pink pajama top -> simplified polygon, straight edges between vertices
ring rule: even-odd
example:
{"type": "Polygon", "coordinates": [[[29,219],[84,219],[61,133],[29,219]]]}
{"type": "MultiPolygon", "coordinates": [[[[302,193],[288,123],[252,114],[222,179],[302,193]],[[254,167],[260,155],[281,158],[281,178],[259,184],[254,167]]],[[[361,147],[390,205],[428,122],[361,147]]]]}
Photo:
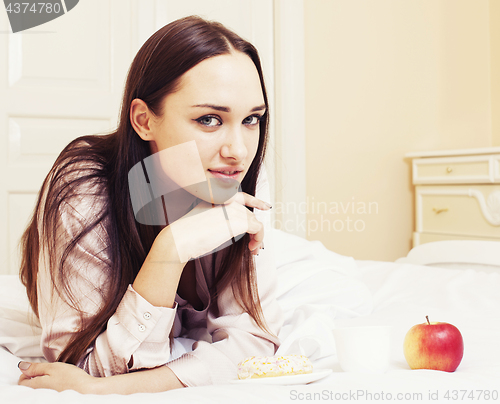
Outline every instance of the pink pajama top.
{"type": "MultiPolygon", "coordinates": [[[[203,310],[197,310],[177,294],[173,308],[153,306],[129,285],[116,311],[108,321],[106,330],[101,333],[77,365],[93,376],[107,376],[126,373],[132,370],[167,365],[185,386],[198,386],[224,383],[237,377],[237,364],[248,356],[271,356],[279,346],[279,340],[260,329],[251,318],[236,302],[230,286],[219,296],[217,308],[210,307],[209,287],[212,281],[212,254],[195,260],[197,292],[203,304],[203,310]],[[171,357],[169,335],[173,327],[174,338],[183,337],[195,340],[192,350],[175,359],[171,357]]],[[[77,299],[77,304],[85,313],[85,319],[96,313],[103,303],[102,294],[106,294],[106,283],[114,281],[108,278],[107,234],[104,222],[83,238],[73,250],[67,262],[71,264],[70,288],[77,299]]],[[[38,296],[39,318],[42,328],[41,348],[47,361],[55,361],[80,325],[82,320],[78,311],[66,303],[55,290],[49,270],[41,253],[38,278],[38,296]]],[[[265,247],[255,259],[258,290],[261,305],[268,327],[276,336],[279,332],[284,319],[276,297],[277,277],[273,254],[273,245],[269,230],[271,225],[270,212],[254,209],[255,216],[265,225],[265,247]]],[[[86,220],[99,212],[103,197],[84,196],[85,192],[78,192],[78,196],[72,197],[61,207],[60,222],[56,236],[61,249],[66,246],[86,220]]],[[[271,202],[267,177],[263,166],[257,184],[256,197],[267,202],[271,202]]]]}

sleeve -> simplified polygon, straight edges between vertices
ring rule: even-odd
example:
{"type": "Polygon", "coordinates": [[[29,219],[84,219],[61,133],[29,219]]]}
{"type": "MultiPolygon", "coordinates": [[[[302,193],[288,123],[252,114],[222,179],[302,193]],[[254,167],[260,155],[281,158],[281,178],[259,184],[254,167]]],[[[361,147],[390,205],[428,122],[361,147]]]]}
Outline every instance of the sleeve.
{"type": "MultiPolygon", "coordinates": [[[[47,361],[55,361],[81,326],[87,324],[101,308],[106,300],[107,292],[106,286],[112,281],[110,274],[110,260],[107,247],[109,242],[104,223],[99,225],[84,236],[67,257],[68,281],[68,288],[55,288],[48,262],[46,249],[41,251],[37,283],[39,317],[42,328],[41,347],[47,361]]],[[[174,321],[177,305],[172,308],[155,307],[143,298],[129,285],[114,314],[109,318],[105,331],[100,334],[77,365],[93,376],[108,376],[125,373],[135,369],[160,366],[171,360],[169,334],[174,321]]],[[[103,203],[99,196],[84,196],[85,192],[78,192],[79,196],[71,198],[60,207],[55,238],[56,262],[60,262],[64,249],[75,236],[99,210],[103,203]]]]}
{"type": "MultiPolygon", "coordinates": [[[[250,356],[273,356],[280,344],[277,336],[283,323],[283,315],[276,298],[277,282],[277,274],[273,251],[273,242],[270,230],[271,226],[271,212],[254,209],[255,214],[258,220],[264,224],[264,248],[255,259],[258,291],[262,309],[268,327],[274,336],[270,335],[259,328],[248,313],[243,312],[235,300],[231,288],[227,288],[220,296],[218,300],[218,307],[219,313],[216,318],[210,310],[207,319],[207,328],[212,337],[212,343],[204,341],[199,341],[193,344],[193,351],[185,354],[167,364],[185,386],[197,386],[226,383],[230,380],[237,378],[237,363],[250,356]]],[[[264,166],[257,182],[256,197],[270,203],[270,197],[269,186],[264,166]]]]}

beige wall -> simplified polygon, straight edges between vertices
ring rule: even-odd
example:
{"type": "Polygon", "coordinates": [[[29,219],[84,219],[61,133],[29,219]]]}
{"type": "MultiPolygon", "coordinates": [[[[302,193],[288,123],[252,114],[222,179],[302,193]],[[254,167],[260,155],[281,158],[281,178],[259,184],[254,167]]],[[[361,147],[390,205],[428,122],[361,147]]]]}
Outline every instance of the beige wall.
{"type": "Polygon", "coordinates": [[[500,12],[498,4],[491,5],[489,0],[305,0],[306,142],[308,214],[308,239],[322,241],[330,250],[359,259],[390,260],[406,255],[410,248],[413,228],[413,193],[410,178],[410,166],[402,157],[408,151],[482,147],[500,144],[500,117],[491,118],[500,107],[499,75],[489,74],[493,67],[500,65],[500,39],[496,30],[490,27],[490,17],[500,12]]]}
{"type": "Polygon", "coordinates": [[[491,80],[491,104],[492,126],[492,146],[500,146],[500,0],[489,0],[489,16],[490,38],[491,72],[490,70],[491,80]]]}

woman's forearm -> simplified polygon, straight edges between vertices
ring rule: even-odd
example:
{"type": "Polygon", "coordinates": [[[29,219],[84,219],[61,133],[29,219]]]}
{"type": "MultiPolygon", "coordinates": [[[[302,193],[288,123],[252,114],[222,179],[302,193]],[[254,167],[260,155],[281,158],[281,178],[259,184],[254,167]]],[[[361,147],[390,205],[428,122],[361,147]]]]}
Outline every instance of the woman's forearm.
{"type": "Polygon", "coordinates": [[[167,227],[156,239],[133,284],[134,290],[147,300],[151,304],[158,307],[167,307],[172,308],[174,304],[177,290],[182,272],[185,265],[180,261],[170,229],[167,227]]]}
{"type": "Polygon", "coordinates": [[[89,392],[93,394],[130,394],[144,392],[160,392],[185,387],[179,380],[174,373],[169,367],[164,365],[153,369],[146,369],[124,374],[95,379],[94,383],[89,392]]]}
{"type": "Polygon", "coordinates": [[[52,389],[57,391],[74,390],[84,394],[129,394],[143,392],[160,392],[185,387],[179,380],[171,369],[165,365],[155,368],[141,370],[129,373],[106,377],[93,377],[77,366],[61,362],[47,363],[38,363],[20,362],[18,366],[22,373],[18,383],[21,385],[33,388],[39,388],[52,389]]]}

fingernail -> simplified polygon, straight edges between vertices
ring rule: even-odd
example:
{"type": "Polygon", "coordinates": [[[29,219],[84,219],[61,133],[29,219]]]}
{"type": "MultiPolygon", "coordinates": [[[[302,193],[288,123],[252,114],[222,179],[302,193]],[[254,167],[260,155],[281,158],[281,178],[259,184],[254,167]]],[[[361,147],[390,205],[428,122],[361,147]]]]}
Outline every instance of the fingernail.
{"type": "Polygon", "coordinates": [[[26,370],[30,367],[31,363],[22,361],[21,360],[18,364],[18,368],[21,370],[26,370]]]}
{"type": "Polygon", "coordinates": [[[272,207],[272,205],[266,202],[264,202],[267,207],[271,209],[272,207]]]}

